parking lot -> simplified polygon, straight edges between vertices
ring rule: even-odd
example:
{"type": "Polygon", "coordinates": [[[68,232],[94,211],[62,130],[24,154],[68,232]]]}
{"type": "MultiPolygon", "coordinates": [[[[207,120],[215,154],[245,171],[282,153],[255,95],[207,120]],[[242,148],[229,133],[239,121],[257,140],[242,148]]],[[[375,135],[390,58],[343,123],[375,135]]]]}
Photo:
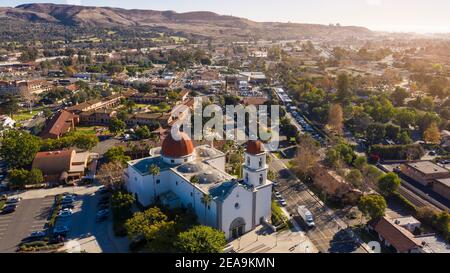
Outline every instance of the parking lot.
{"type": "Polygon", "coordinates": [[[48,197],[46,198],[21,200],[15,212],[8,214],[0,214],[0,253],[10,252],[14,252],[21,240],[30,235],[34,231],[38,231],[43,230],[53,203],[54,197],[48,197]]]}
{"type": "MultiPolygon", "coordinates": [[[[68,231],[60,233],[65,239],[63,250],[70,252],[74,250],[70,246],[76,246],[75,251],[82,251],[90,253],[108,252],[110,253],[127,252],[129,243],[127,238],[118,238],[114,236],[112,226],[112,216],[109,215],[100,221],[98,221],[97,214],[100,209],[98,204],[101,199],[105,199],[107,195],[98,192],[98,187],[80,187],[71,191],[66,188],[30,191],[21,194],[22,200],[19,202],[15,211],[8,214],[0,214],[0,253],[15,252],[19,244],[34,231],[45,231],[47,235],[54,238],[59,236],[53,232],[58,228],[66,227],[68,231]],[[66,217],[59,216],[56,219],[54,228],[46,229],[46,225],[49,221],[53,206],[55,205],[55,196],[62,193],[73,196],[70,206],[70,213],[67,213],[66,217]],[[45,196],[46,192],[50,196],[45,196]]],[[[35,239],[38,241],[43,239],[35,239]]]]}

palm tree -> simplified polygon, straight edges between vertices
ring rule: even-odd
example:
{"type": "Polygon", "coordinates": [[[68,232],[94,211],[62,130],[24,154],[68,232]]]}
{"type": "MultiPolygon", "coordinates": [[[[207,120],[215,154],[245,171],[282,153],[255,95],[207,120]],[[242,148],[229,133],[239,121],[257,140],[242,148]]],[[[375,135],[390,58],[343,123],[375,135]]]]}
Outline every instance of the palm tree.
{"type": "Polygon", "coordinates": [[[207,208],[211,203],[212,201],[212,197],[208,194],[204,194],[201,199],[201,202],[204,204],[205,208],[205,214],[204,216],[206,226],[207,224],[207,220],[206,216],[207,208]]]}
{"type": "Polygon", "coordinates": [[[239,144],[237,152],[239,156],[240,163],[239,166],[239,170],[238,177],[239,179],[243,177],[242,170],[242,166],[244,163],[243,158],[244,160],[244,152],[245,150],[243,146],[239,144]]]}
{"type": "Polygon", "coordinates": [[[155,176],[159,175],[160,173],[160,168],[157,166],[153,164],[152,164],[149,169],[149,173],[151,174],[153,178],[154,194],[154,200],[156,200],[156,187],[155,176]]]}
{"type": "MultiPolygon", "coordinates": [[[[193,184],[199,184],[200,182],[200,178],[199,180],[198,176],[193,176],[190,178],[190,182],[193,184]]],[[[195,211],[195,191],[196,187],[194,185],[192,188],[193,205],[194,213],[195,211]]]]}

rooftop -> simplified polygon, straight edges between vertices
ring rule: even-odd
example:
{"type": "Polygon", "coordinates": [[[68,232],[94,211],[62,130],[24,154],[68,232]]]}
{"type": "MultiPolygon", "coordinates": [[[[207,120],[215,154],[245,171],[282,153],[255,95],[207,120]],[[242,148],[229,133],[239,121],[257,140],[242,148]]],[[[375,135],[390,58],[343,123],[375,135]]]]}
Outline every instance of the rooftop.
{"type": "Polygon", "coordinates": [[[446,169],[437,165],[430,161],[420,161],[422,162],[409,163],[405,164],[408,166],[415,169],[420,172],[424,174],[431,174],[442,173],[446,173],[450,172],[446,169]]]}

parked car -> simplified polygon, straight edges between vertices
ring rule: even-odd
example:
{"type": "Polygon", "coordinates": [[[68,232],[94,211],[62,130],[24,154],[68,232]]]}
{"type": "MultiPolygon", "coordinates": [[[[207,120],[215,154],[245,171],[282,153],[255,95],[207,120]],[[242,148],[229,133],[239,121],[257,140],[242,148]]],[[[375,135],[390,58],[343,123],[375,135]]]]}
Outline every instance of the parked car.
{"type": "Polygon", "coordinates": [[[74,207],[73,203],[65,203],[64,205],[63,203],[61,208],[62,210],[69,209],[73,209],[74,207]]]}
{"type": "Polygon", "coordinates": [[[275,192],[275,197],[279,199],[282,199],[282,197],[280,193],[279,192],[275,192]]]}
{"type": "Polygon", "coordinates": [[[108,209],[101,209],[103,210],[99,210],[96,215],[98,217],[96,218],[101,217],[105,217],[110,215],[110,210],[108,209]]]}
{"type": "Polygon", "coordinates": [[[30,238],[34,238],[34,239],[38,238],[42,238],[46,236],[46,232],[44,231],[35,231],[31,233],[29,237],[30,238]]]}
{"type": "Polygon", "coordinates": [[[70,209],[63,209],[62,211],[61,209],[58,216],[62,218],[70,217],[72,214],[72,210],[70,209]]]}
{"type": "Polygon", "coordinates": [[[279,198],[279,203],[284,207],[288,206],[287,205],[287,204],[286,200],[281,198],[280,200],[279,198]]]}
{"type": "Polygon", "coordinates": [[[7,214],[15,212],[17,205],[13,204],[8,204],[10,205],[6,205],[2,210],[2,213],[5,214],[7,214]]]}
{"type": "Polygon", "coordinates": [[[105,194],[110,192],[110,189],[108,187],[102,186],[98,189],[98,192],[101,194],[105,194]]]}
{"type": "Polygon", "coordinates": [[[22,199],[21,197],[17,197],[13,198],[9,198],[7,199],[6,204],[15,204],[19,203],[22,199]]]}
{"type": "Polygon", "coordinates": [[[56,226],[53,230],[53,234],[56,235],[66,235],[66,234],[69,230],[70,229],[66,226],[56,226]]]}

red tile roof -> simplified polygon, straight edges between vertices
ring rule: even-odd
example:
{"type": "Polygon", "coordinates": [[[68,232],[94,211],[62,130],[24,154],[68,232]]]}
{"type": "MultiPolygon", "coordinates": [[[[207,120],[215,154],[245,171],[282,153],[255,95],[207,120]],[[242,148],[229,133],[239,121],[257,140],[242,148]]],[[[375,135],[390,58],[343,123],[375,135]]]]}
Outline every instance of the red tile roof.
{"type": "Polygon", "coordinates": [[[263,153],[264,153],[264,146],[261,141],[253,141],[251,140],[247,142],[247,148],[246,152],[249,154],[257,155],[263,153]]]}
{"type": "Polygon", "coordinates": [[[169,157],[172,158],[177,158],[186,156],[192,154],[194,151],[194,146],[192,141],[187,134],[183,133],[180,134],[181,139],[178,141],[174,140],[171,133],[169,133],[167,137],[164,139],[161,152],[163,156],[169,157]]]}
{"type": "Polygon", "coordinates": [[[77,116],[65,110],[61,110],[48,121],[45,127],[41,133],[41,136],[45,138],[56,138],[70,131],[70,127],[71,128],[73,123],[75,123],[77,116]]]}
{"type": "Polygon", "coordinates": [[[421,243],[416,239],[415,239],[413,234],[406,229],[402,227],[397,225],[385,217],[372,221],[370,225],[373,229],[400,253],[407,253],[411,250],[416,249],[421,247],[421,243]]]}

